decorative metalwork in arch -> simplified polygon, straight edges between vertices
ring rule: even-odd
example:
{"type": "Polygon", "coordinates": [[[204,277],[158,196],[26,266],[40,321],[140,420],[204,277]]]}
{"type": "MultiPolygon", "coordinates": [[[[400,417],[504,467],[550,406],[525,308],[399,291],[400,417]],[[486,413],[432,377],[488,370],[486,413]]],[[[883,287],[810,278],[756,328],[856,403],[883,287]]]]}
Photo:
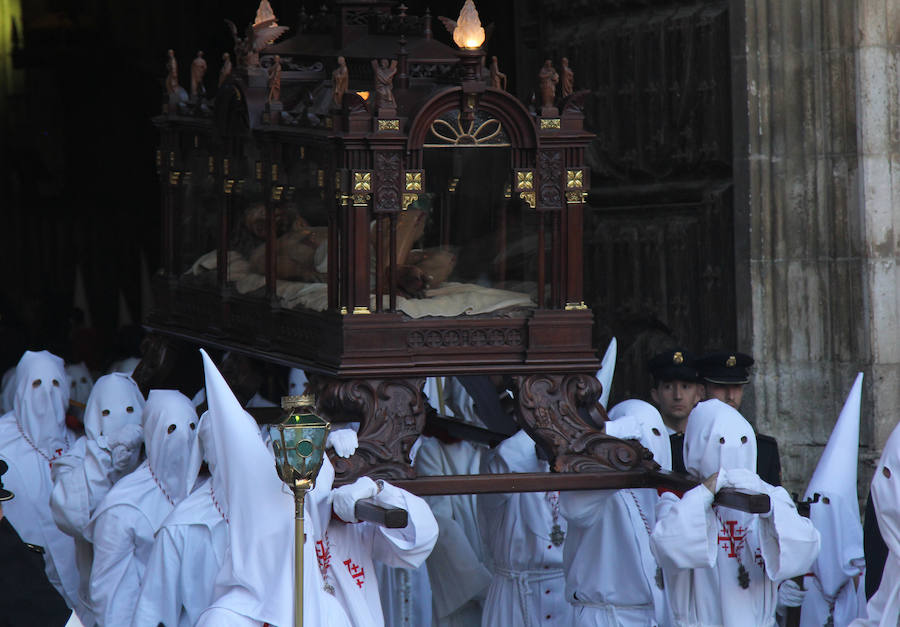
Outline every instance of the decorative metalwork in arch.
{"type": "Polygon", "coordinates": [[[473,120],[464,125],[460,109],[452,109],[442,114],[432,122],[423,147],[510,147],[510,141],[500,121],[481,110],[476,110],[473,120]]]}

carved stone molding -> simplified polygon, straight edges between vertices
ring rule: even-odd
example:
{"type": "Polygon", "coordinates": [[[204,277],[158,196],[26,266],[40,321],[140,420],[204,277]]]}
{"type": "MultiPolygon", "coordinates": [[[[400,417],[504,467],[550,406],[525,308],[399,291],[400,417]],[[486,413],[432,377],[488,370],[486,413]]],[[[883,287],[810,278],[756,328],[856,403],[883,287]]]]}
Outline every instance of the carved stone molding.
{"type": "Polygon", "coordinates": [[[425,419],[424,404],[421,391],[425,378],[395,379],[339,380],[314,377],[311,383],[318,396],[317,408],[324,419],[360,422],[357,451],[349,458],[331,457],[337,480],[352,480],[364,475],[384,479],[412,479],[417,475],[410,464],[410,450],[424,427],[425,419]]]}
{"type": "Polygon", "coordinates": [[[596,403],[602,390],[600,384],[593,376],[586,374],[539,374],[514,377],[518,387],[516,411],[520,425],[551,455],[551,466],[558,472],[599,472],[617,470],[659,469],[650,452],[635,441],[624,441],[605,434],[585,422],[579,414],[579,409],[584,409],[596,419],[605,420],[606,416],[596,403]]]}

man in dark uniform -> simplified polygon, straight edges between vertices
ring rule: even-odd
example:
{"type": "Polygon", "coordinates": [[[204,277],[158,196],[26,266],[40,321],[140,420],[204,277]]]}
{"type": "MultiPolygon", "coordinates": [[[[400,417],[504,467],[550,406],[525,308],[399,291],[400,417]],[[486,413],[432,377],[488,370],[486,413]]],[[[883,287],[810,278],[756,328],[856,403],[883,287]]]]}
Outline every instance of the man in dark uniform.
{"type": "MultiPolygon", "coordinates": [[[[697,360],[697,367],[705,390],[704,394],[705,400],[715,398],[740,411],[744,388],[749,381],[749,368],[755,363],[751,356],[738,352],[716,352],[705,355],[697,360]]],[[[757,474],[766,482],[775,486],[782,486],[781,467],[777,441],[773,437],[757,432],[757,474]]]]}
{"type": "Polygon", "coordinates": [[[649,361],[648,366],[652,379],[651,398],[660,413],[669,433],[672,452],[673,471],[685,473],[683,454],[684,431],[690,413],[702,397],[703,390],[698,381],[698,375],[693,356],[682,348],[675,348],[656,355],[649,361]]]}
{"type": "Polygon", "coordinates": [[[24,543],[10,523],[3,515],[2,502],[12,499],[14,495],[10,491],[3,489],[2,476],[8,469],[6,462],[0,460],[0,591],[0,627],[65,626],[81,625],[77,618],[48,580],[45,573],[42,547],[24,543]]]}

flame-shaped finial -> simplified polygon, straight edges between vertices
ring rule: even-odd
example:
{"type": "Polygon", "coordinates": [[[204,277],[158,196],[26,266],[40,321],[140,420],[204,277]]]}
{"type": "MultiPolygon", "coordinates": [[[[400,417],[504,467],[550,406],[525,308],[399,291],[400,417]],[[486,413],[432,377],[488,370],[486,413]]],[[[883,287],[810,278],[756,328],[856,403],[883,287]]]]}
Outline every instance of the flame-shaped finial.
{"type": "Polygon", "coordinates": [[[485,32],[482,26],[475,6],[473,0],[466,0],[464,5],[461,10],[456,27],[453,32],[453,37],[454,41],[460,48],[471,49],[477,49],[482,45],[485,39],[485,32]]]}

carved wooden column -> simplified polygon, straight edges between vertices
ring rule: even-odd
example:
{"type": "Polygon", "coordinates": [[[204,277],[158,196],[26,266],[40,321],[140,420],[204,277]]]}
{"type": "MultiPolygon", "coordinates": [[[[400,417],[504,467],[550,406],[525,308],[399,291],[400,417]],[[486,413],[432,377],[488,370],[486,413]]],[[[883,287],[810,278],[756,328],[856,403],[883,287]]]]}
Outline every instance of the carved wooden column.
{"type": "MultiPolygon", "coordinates": [[[[652,469],[658,468],[650,452],[635,441],[624,441],[605,434],[584,421],[578,411],[593,411],[601,392],[600,383],[591,374],[573,373],[569,374],[537,374],[514,377],[518,387],[516,411],[519,423],[534,440],[540,444],[551,457],[551,467],[558,472],[600,472],[613,470],[652,469]]],[[[601,419],[607,419],[604,411],[601,419]]]]}
{"type": "Polygon", "coordinates": [[[360,421],[357,451],[349,458],[332,457],[337,480],[351,480],[364,475],[375,478],[394,479],[414,478],[416,474],[410,464],[410,450],[424,428],[425,416],[422,390],[424,378],[345,380],[314,378],[311,382],[318,395],[318,410],[321,416],[329,420],[342,422],[360,421]]]}

